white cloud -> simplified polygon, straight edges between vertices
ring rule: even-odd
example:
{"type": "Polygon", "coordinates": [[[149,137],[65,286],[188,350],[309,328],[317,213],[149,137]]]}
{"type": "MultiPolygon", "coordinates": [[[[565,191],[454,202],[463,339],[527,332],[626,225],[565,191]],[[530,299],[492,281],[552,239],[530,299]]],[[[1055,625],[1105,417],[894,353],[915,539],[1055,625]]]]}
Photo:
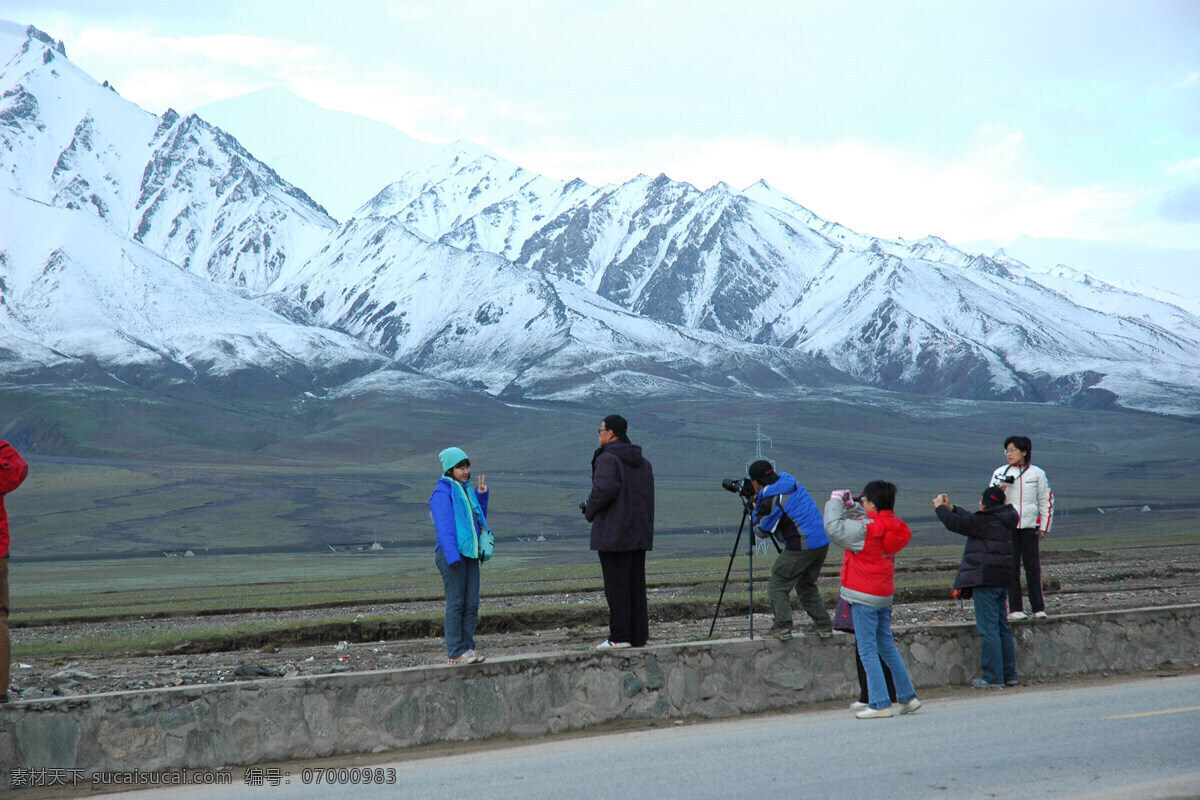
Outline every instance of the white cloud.
{"type": "Polygon", "coordinates": [[[298,79],[317,70],[330,56],[320,47],[275,38],[235,35],[173,37],[151,34],[138,30],[119,30],[102,27],[88,27],[72,37],[69,53],[72,59],[98,80],[110,79],[124,97],[153,112],[160,113],[168,107],[185,109],[286,81],[289,77],[298,79]],[[129,60],[129,53],[137,53],[137,59],[129,60]]]}
{"type": "MultiPolygon", "coordinates": [[[[300,44],[285,38],[246,35],[170,36],[92,26],[72,35],[71,58],[100,81],[108,78],[123,96],[150,111],[160,114],[169,107],[182,111],[279,84],[324,107],[373,117],[420,139],[437,142],[458,139],[485,140],[491,127],[548,126],[552,114],[545,107],[443,82],[368,53],[339,51],[316,45],[300,44]],[[138,53],[137,59],[129,60],[128,53],[138,53]]],[[[422,7],[406,3],[390,10],[395,17],[419,20],[422,7]]]]}
{"type": "Polygon", "coordinates": [[[1180,161],[1170,166],[1166,171],[1166,175],[1185,175],[1200,174],[1200,157],[1180,161]]]}

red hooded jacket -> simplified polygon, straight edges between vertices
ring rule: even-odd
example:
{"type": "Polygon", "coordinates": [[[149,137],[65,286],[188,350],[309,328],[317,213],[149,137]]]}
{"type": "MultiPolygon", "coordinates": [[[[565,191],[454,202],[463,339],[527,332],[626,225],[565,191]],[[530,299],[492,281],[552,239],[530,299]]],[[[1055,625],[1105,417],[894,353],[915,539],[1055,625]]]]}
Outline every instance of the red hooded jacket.
{"type": "Polygon", "coordinates": [[[860,597],[845,597],[851,602],[863,602],[868,605],[890,606],[894,590],[895,555],[910,542],[912,534],[907,525],[890,510],[868,513],[869,523],[866,527],[865,541],[861,550],[857,553],[847,550],[843,556],[841,575],[841,585],[860,597]],[[876,598],[878,603],[869,602],[868,598],[876,598]]]}
{"type": "Polygon", "coordinates": [[[28,473],[28,465],[16,450],[6,441],[0,441],[0,557],[6,557],[8,553],[10,540],[7,516],[4,505],[4,496],[21,485],[28,473]]]}

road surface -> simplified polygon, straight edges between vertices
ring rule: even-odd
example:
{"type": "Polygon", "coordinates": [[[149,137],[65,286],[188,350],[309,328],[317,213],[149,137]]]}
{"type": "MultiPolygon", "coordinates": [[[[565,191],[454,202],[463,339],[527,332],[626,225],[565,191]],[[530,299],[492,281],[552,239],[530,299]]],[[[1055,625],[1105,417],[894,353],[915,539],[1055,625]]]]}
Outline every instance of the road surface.
{"type": "Polygon", "coordinates": [[[546,739],[510,747],[473,749],[447,756],[386,761],[341,772],[323,760],[320,765],[254,768],[246,775],[262,785],[247,785],[240,776],[233,786],[164,788],[117,794],[88,794],[130,800],[314,800],[331,797],[376,800],[457,798],[654,800],[720,798],[816,798],[820,800],[912,800],[918,798],[1011,800],[1200,797],[1200,674],[1051,688],[976,691],[926,699],[926,706],[914,714],[890,719],[856,720],[849,710],[819,710],[565,739],[546,739]],[[367,770],[384,783],[350,784],[367,770]]]}

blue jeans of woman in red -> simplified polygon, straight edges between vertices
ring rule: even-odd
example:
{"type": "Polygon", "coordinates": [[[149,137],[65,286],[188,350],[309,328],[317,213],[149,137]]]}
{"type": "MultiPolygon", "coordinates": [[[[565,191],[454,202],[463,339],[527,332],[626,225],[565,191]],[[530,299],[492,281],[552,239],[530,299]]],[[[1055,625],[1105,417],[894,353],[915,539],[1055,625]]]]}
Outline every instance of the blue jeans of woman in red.
{"type": "Polygon", "coordinates": [[[880,661],[887,665],[892,674],[898,703],[904,704],[917,697],[909,673],[894,643],[891,627],[891,606],[879,608],[851,602],[857,648],[867,674],[869,705],[871,709],[883,709],[891,705],[886,683],[880,661]]]}

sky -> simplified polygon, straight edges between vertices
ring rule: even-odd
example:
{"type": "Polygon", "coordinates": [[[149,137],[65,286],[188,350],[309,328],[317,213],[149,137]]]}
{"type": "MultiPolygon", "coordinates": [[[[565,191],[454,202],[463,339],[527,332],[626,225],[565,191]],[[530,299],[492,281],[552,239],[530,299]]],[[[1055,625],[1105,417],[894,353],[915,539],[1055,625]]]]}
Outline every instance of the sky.
{"type": "Polygon", "coordinates": [[[1193,0],[984,1],[807,0],[449,0],[333,3],[304,0],[208,0],[201,4],[156,0],[0,0],[0,18],[36,26],[64,42],[71,61],[149,111],[187,110],[278,84],[324,107],[371,117],[430,143],[467,139],[547,176],[602,184],[660,172],[703,189],[721,180],[741,189],[761,178],[819,215],[871,236],[913,239],[934,234],[968,250],[990,252],[999,247],[1035,266],[1071,265],[1110,280],[1134,280],[1200,298],[1200,3],[1193,0]]]}

